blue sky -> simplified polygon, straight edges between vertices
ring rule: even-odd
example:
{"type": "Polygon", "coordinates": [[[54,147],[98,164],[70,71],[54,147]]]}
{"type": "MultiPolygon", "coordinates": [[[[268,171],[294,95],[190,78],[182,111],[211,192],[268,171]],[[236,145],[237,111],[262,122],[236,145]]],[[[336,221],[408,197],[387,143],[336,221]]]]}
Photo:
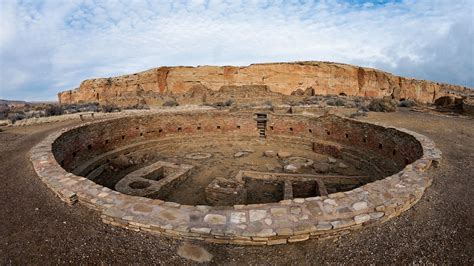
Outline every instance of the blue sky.
{"type": "Polygon", "coordinates": [[[307,60],[334,61],[378,68],[400,75],[474,87],[474,0],[407,0],[391,1],[387,0],[371,1],[349,0],[295,1],[181,0],[172,1],[119,0],[25,0],[21,1],[1,0],[0,5],[0,98],[27,100],[56,100],[56,92],[77,87],[84,78],[106,77],[136,72],[159,66],[170,65],[246,65],[251,63],[307,60]]]}

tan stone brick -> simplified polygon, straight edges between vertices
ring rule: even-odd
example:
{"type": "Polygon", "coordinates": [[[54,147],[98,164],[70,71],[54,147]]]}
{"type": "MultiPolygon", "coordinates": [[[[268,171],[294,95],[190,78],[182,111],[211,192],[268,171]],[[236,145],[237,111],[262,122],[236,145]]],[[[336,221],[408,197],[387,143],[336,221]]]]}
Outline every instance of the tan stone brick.
{"type": "Polygon", "coordinates": [[[299,235],[291,236],[288,240],[289,243],[299,242],[304,241],[309,239],[309,234],[305,234],[303,235],[299,235]]]}

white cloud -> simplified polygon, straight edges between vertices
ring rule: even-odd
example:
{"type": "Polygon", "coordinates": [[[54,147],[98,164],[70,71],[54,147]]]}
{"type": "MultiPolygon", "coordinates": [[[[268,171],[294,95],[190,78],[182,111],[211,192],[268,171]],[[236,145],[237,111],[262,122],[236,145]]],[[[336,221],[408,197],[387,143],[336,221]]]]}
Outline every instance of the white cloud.
{"type": "Polygon", "coordinates": [[[410,0],[386,4],[356,5],[340,1],[312,1],[291,4],[287,1],[161,1],[67,1],[49,0],[42,2],[26,2],[0,1],[1,19],[0,47],[1,63],[0,98],[54,99],[56,92],[76,86],[85,78],[124,74],[164,65],[202,65],[209,64],[226,65],[233,64],[242,65],[259,62],[306,60],[323,60],[359,64],[378,67],[395,73],[426,79],[455,83],[474,87],[473,22],[473,0],[452,1],[446,0],[420,1],[410,0]]]}

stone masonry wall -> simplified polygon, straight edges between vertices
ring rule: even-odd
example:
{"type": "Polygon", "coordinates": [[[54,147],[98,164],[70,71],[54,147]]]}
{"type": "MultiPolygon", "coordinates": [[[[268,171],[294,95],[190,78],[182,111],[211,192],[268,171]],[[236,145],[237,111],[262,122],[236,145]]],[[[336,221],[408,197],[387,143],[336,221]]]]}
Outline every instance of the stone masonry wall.
{"type": "Polygon", "coordinates": [[[214,66],[182,67],[160,67],[138,73],[110,78],[101,78],[84,80],[77,89],[60,92],[58,96],[59,102],[63,104],[86,102],[112,103],[117,105],[154,104],[162,103],[166,96],[173,95],[183,96],[188,92],[197,88],[201,90],[218,91],[229,86],[266,85],[271,92],[287,95],[298,89],[304,90],[312,88],[316,94],[329,95],[327,94],[337,95],[343,93],[349,96],[383,97],[388,96],[398,99],[412,99],[422,103],[431,103],[441,96],[457,94],[467,95],[471,90],[465,87],[400,77],[379,70],[335,63],[317,62],[297,62],[293,63],[282,63],[254,64],[243,67],[226,66],[222,67],[214,66]]]}
{"type": "Polygon", "coordinates": [[[199,137],[209,134],[251,136],[256,136],[256,126],[252,114],[244,113],[236,113],[229,115],[225,112],[202,111],[193,113],[179,113],[175,114],[165,113],[158,115],[133,116],[110,120],[73,129],[56,140],[53,147],[55,154],[56,160],[62,164],[65,169],[71,170],[93,157],[115,149],[136,143],[145,142],[156,139],[164,139],[171,138],[178,142],[180,138],[194,138],[198,141],[199,137]]]}
{"type": "MultiPolygon", "coordinates": [[[[72,170],[91,158],[115,149],[136,143],[146,142],[151,140],[172,138],[177,142],[181,138],[199,141],[199,137],[220,135],[228,137],[232,135],[258,137],[258,132],[253,113],[249,112],[206,111],[204,112],[151,115],[121,118],[105,121],[100,124],[92,124],[72,130],[57,139],[53,147],[57,161],[67,169],[72,170]]],[[[347,147],[353,147],[352,150],[362,150],[369,154],[391,159],[372,160],[382,168],[385,162],[390,162],[392,171],[397,170],[420,156],[421,149],[416,140],[397,131],[345,119],[335,116],[312,118],[296,115],[270,115],[267,130],[267,137],[288,137],[292,143],[296,138],[310,146],[312,142],[323,141],[340,145],[341,149],[347,150],[347,147]]]]}
{"type": "MultiPolygon", "coordinates": [[[[399,156],[401,163],[411,150],[409,165],[402,165],[399,172],[349,191],[334,193],[327,196],[289,199],[274,203],[211,207],[202,205],[192,206],[159,200],[130,196],[101,186],[86,178],[70,173],[60,166],[59,160],[67,161],[68,168],[94,154],[95,150],[99,153],[138,142],[147,135],[141,135],[140,126],[150,125],[149,130],[159,129],[171,116],[160,122],[161,114],[151,115],[95,122],[62,130],[47,137],[30,151],[30,159],[40,179],[63,200],[69,204],[79,203],[99,212],[104,223],[137,231],[144,231],[175,238],[200,240],[215,243],[246,245],[271,245],[298,242],[311,238],[322,239],[343,235],[353,230],[383,222],[408,209],[420,199],[432,180],[425,172],[432,164],[437,165],[441,158],[441,153],[428,138],[411,131],[330,116],[318,119],[300,116],[280,118],[274,121],[286,120],[287,123],[274,124],[274,137],[306,140],[325,136],[327,141],[336,140],[378,153],[388,161],[399,156]],[[115,139],[119,141],[102,146],[107,139],[115,139]],[[124,131],[130,131],[128,138],[121,138],[124,131]],[[71,153],[76,153],[75,159],[67,159],[71,153]],[[367,134],[367,143],[359,139],[367,134]],[[328,128],[332,131],[330,135],[325,132],[328,128]],[[378,144],[384,140],[381,150],[378,144]],[[344,135],[349,132],[349,139],[344,135]],[[393,154],[395,148],[399,153],[393,154]]],[[[230,114],[223,112],[177,114],[173,124],[167,124],[167,138],[182,134],[191,139],[204,128],[205,134],[215,134],[217,130],[228,129],[227,134],[239,126],[243,135],[252,134],[258,138],[255,122],[248,118],[251,114],[230,114]],[[216,127],[222,122],[221,128],[216,127]],[[182,127],[180,122],[186,122],[182,127]]],[[[162,138],[157,135],[149,135],[154,138],[162,138]]],[[[178,136],[174,141],[180,141],[178,136]]]]}
{"type": "MultiPolygon", "coordinates": [[[[354,154],[359,158],[368,161],[379,168],[383,169],[383,173],[388,174],[393,174],[405,165],[415,161],[421,154],[421,149],[420,145],[415,138],[406,135],[396,130],[386,128],[353,120],[348,120],[334,115],[325,117],[309,118],[303,116],[287,115],[272,115],[269,120],[268,131],[268,137],[281,136],[285,136],[303,138],[310,142],[320,143],[325,146],[330,146],[338,149],[338,152],[329,154],[336,157],[341,157],[343,152],[354,154]]],[[[325,150],[320,150],[321,153],[326,153],[325,150]]]]}

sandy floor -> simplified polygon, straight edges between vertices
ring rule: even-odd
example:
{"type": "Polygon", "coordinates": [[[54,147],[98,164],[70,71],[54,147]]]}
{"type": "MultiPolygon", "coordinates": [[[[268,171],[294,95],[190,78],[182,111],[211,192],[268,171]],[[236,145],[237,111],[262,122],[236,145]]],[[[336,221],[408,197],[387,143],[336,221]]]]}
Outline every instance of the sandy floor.
{"type": "MultiPolygon", "coordinates": [[[[340,159],[335,163],[329,164],[327,155],[314,153],[308,146],[294,144],[290,145],[268,140],[257,139],[233,141],[222,139],[209,139],[179,143],[173,143],[145,149],[123,155],[116,155],[110,159],[121,157],[128,163],[130,157],[134,162],[141,162],[140,158],[147,158],[146,163],[138,163],[118,171],[113,171],[107,164],[104,172],[93,181],[115,190],[115,184],[128,173],[158,161],[164,161],[195,166],[189,177],[166,196],[162,199],[188,205],[205,205],[209,204],[206,200],[205,189],[214,179],[219,178],[234,179],[240,170],[245,170],[282,173],[284,166],[290,164],[290,159],[294,156],[309,159],[316,163],[329,165],[330,169],[323,174],[332,175],[368,176],[362,170],[358,170],[348,162],[340,159]],[[196,160],[185,157],[195,153],[206,153],[211,157],[204,159],[196,160]],[[291,157],[281,158],[275,155],[279,152],[288,153],[291,157]],[[272,151],[276,154],[271,157],[264,156],[264,151],[272,151]],[[347,168],[338,167],[339,163],[344,163],[347,168]],[[237,153],[246,153],[242,156],[234,157],[237,153]]],[[[251,191],[265,194],[265,185],[261,182],[252,182],[251,191]]],[[[264,197],[268,200],[246,202],[249,203],[258,203],[275,202],[283,199],[283,195],[279,197],[264,197]]],[[[311,166],[299,169],[297,173],[319,175],[311,166]]],[[[248,193],[249,197],[255,193],[248,193]]],[[[340,191],[345,191],[342,186],[340,191]]],[[[329,183],[330,179],[325,181],[329,183]]],[[[337,186],[334,182],[332,185],[337,186]]]]}
{"type": "MultiPolygon", "coordinates": [[[[335,240],[320,241],[314,240],[291,245],[264,247],[247,247],[214,245],[198,242],[194,243],[209,251],[213,256],[211,263],[228,264],[310,264],[333,263],[420,263],[429,262],[433,263],[474,264],[474,257],[474,163],[474,120],[419,113],[403,110],[396,113],[371,113],[363,120],[383,122],[407,128],[426,135],[432,139],[442,151],[444,160],[439,168],[428,171],[434,178],[433,185],[412,209],[380,226],[361,230],[335,240]]],[[[175,264],[192,263],[176,254],[181,241],[110,227],[102,223],[96,213],[81,206],[68,207],[52,194],[36,176],[28,160],[27,153],[30,148],[51,132],[69,123],[61,122],[20,128],[10,128],[0,134],[0,218],[0,264],[82,263],[160,263],[175,264]]]]}

